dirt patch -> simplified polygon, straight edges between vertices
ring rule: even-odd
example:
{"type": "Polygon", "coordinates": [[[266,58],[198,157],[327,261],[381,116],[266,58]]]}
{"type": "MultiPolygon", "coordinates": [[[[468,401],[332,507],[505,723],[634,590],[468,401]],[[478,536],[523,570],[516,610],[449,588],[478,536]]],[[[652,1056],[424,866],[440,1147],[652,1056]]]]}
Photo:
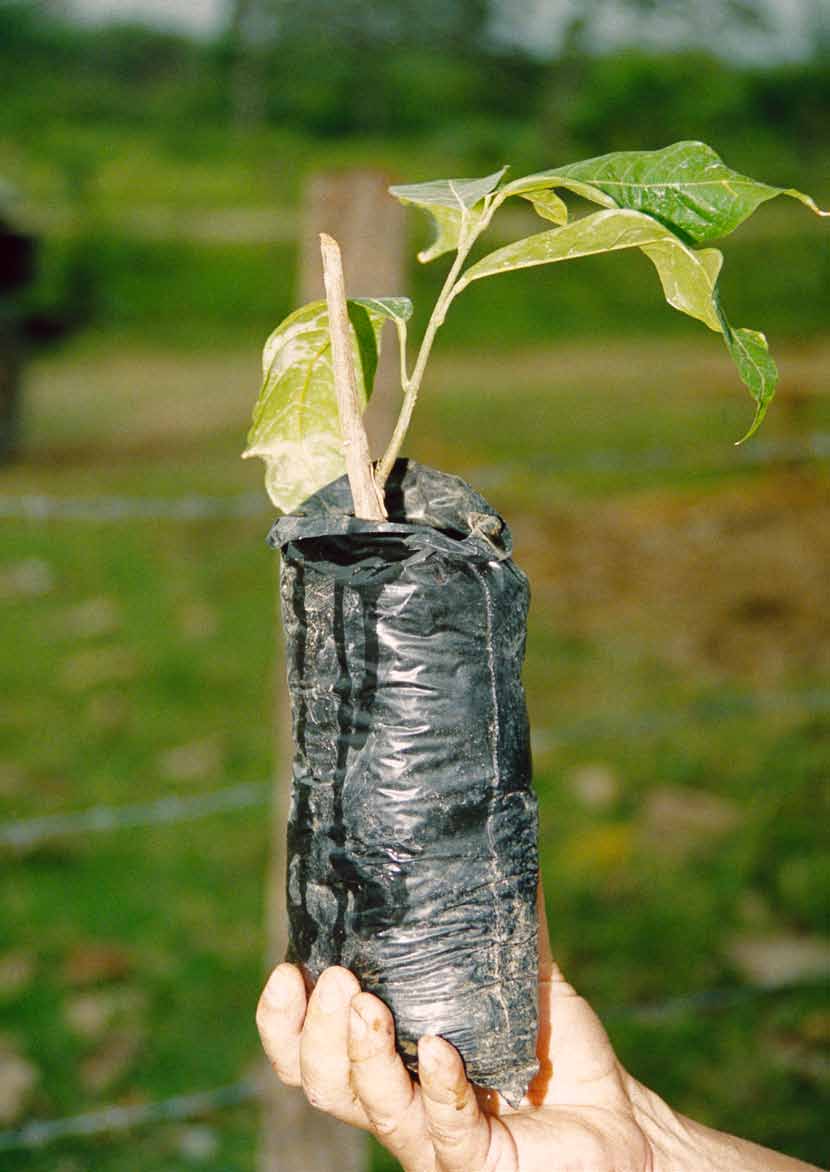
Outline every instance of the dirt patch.
{"type": "MultiPolygon", "coordinates": [[[[544,500],[532,514],[509,511],[520,563],[530,574],[535,598],[562,630],[619,639],[631,635],[654,656],[685,670],[698,668],[720,680],[734,675],[763,685],[790,676],[808,678],[830,668],[830,626],[826,618],[827,583],[830,578],[830,481],[818,466],[802,471],[783,468],[739,482],[712,482],[693,492],[681,487],[582,501],[544,500]]],[[[218,443],[217,485],[261,484],[258,469],[243,483],[239,458],[259,376],[256,352],[183,353],[101,348],[35,363],[30,384],[31,438],[21,476],[80,469],[100,491],[101,468],[174,465],[203,468],[218,443]]],[[[591,391],[615,381],[615,396],[638,404],[654,385],[655,373],[671,363],[673,404],[685,395],[735,393],[735,376],[727,354],[716,347],[703,354],[697,344],[658,339],[647,347],[629,340],[614,340],[590,348],[578,342],[502,355],[497,363],[489,353],[438,354],[433,373],[435,387],[471,387],[509,402],[503,427],[521,410],[534,410],[543,386],[546,399],[574,384],[591,391]]],[[[824,339],[779,353],[784,377],[776,410],[787,434],[804,435],[813,424],[800,416],[827,393],[830,343],[824,339]]],[[[457,466],[458,438],[438,428],[429,438],[428,463],[449,468],[457,466]]]]}
{"type": "MultiPolygon", "coordinates": [[[[515,351],[438,353],[432,362],[429,376],[432,386],[469,387],[514,398],[517,394],[572,385],[601,388],[614,387],[617,394],[654,386],[655,372],[670,371],[672,394],[693,392],[695,398],[735,394],[737,386],[734,366],[723,345],[702,346],[697,338],[651,338],[646,345],[640,339],[600,338],[588,345],[583,340],[559,342],[554,346],[539,346],[515,351]]],[[[822,395],[830,392],[826,372],[830,366],[830,341],[823,338],[804,344],[775,346],[782,379],[777,390],[776,410],[780,412],[782,400],[807,395],[822,395]]]]}
{"type": "MultiPolygon", "coordinates": [[[[224,432],[236,434],[241,451],[260,379],[258,343],[247,350],[194,353],[148,348],[92,348],[34,362],[28,379],[27,402],[29,417],[25,460],[30,466],[93,467],[113,462],[162,462],[200,454],[211,437],[224,432]]],[[[631,394],[639,401],[655,380],[655,371],[671,368],[673,398],[726,395],[731,402],[736,388],[734,369],[723,347],[701,348],[691,342],[657,339],[645,346],[635,341],[614,339],[588,347],[581,342],[497,353],[437,353],[430,377],[431,387],[475,388],[477,394],[508,398],[514,411],[517,398],[527,396],[535,401],[543,387],[546,399],[569,387],[582,386],[588,399],[613,384],[617,399],[631,394]]],[[[783,375],[775,407],[779,417],[786,413],[797,433],[808,429],[796,415],[830,388],[823,374],[830,365],[830,343],[822,339],[808,346],[778,348],[783,375]]],[[[438,433],[429,437],[430,462],[452,469],[458,461],[456,437],[444,442],[438,433]]]]}
{"type": "Polygon", "coordinates": [[[818,471],[814,474],[780,473],[753,482],[751,493],[741,484],[694,496],[643,495],[559,509],[542,518],[514,518],[519,559],[532,578],[537,605],[560,617],[569,630],[593,636],[626,632],[645,642],[652,654],[683,670],[696,669],[715,677],[736,676],[763,685],[795,673],[806,678],[830,670],[830,627],[825,609],[830,571],[830,485],[818,471]]]}

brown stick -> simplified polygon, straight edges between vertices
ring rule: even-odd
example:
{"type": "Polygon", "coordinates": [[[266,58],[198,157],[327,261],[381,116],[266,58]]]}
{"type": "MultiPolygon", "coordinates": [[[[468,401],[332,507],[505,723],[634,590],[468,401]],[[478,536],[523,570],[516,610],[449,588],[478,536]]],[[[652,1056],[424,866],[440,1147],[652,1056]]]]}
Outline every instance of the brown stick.
{"type": "Polygon", "coordinates": [[[374,480],[366,434],[362,423],[354,367],[341,255],[337,242],[325,233],[320,233],[320,240],[325,288],[328,306],[334,378],[347,471],[352,494],[355,516],[370,520],[386,520],[386,513],[382,497],[374,480]]]}

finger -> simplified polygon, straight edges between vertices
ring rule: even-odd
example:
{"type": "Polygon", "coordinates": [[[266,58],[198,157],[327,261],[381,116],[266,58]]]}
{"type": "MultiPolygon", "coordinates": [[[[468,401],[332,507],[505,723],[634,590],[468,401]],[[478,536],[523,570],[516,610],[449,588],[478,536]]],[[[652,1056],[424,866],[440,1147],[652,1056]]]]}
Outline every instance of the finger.
{"type": "Polygon", "coordinates": [[[549,980],[554,966],[551,949],[549,929],[541,874],[540,872],[537,889],[538,948],[539,960],[539,981],[549,980]]]}
{"type": "Polygon", "coordinates": [[[323,971],[310,997],[300,1043],[300,1069],[302,1085],[307,1098],[312,1105],[349,1123],[365,1127],[369,1124],[350,1086],[350,1063],[348,1053],[348,1018],[350,1001],[361,989],[353,974],[344,968],[336,966],[323,971]]]}
{"type": "Polygon", "coordinates": [[[625,1098],[620,1078],[620,1067],[603,1026],[592,1008],[565,979],[560,970],[555,965],[552,978],[540,997],[540,1021],[547,1024],[547,1049],[554,1076],[548,1083],[544,1100],[547,1105],[589,1106],[593,1105],[624,1106],[625,1098]]]}
{"type": "Polygon", "coordinates": [[[300,971],[292,965],[280,964],[272,973],[260,997],[256,1013],[256,1022],[264,1050],[272,1066],[282,1081],[289,1086],[300,1086],[300,1037],[306,1010],[306,996],[304,983],[300,971]]]}
{"type": "Polygon", "coordinates": [[[391,1013],[381,1000],[367,993],[362,993],[353,999],[350,1012],[349,1053],[352,1065],[352,1085],[376,1135],[409,1172],[434,1172],[435,1164],[420,1096],[395,1048],[394,1022],[391,1013]]]}
{"type": "Polygon", "coordinates": [[[482,1114],[473,1088],[466,1077],[462,1061],[456,1050],[440,1037],[424,1037],[419,1041],[418,1054],[422,1096],[428,1131],[434,1147],[438,1172],[470,1172],[487,1167],[498,1168],[504,1172],[516,1167],[515,1152],[508,1149],[508,1134],[500,1123],[482,1114]]]}

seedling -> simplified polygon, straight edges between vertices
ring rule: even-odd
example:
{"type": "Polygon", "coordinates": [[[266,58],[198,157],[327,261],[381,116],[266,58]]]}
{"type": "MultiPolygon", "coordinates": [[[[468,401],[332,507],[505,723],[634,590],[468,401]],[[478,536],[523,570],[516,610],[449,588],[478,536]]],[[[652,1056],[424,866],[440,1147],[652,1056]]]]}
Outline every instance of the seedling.
{"type": "MultiPolygon", "coordinates": [[[[473,282],[499,273],[637,247],[654,263],[668,304],[721,334],[740,377],[755,402],[755,415],[741,443],[759,428],[775,390],[778,374],[764,335],[756,330],[732,326],[721,304],[717,283],[724,256],[709,244],[731,233],[763,203],[782,194],[795,198],[819,215],[827,216],[808,194],[755,181],[728,168],[708,145],[683,141],[657,151],[617,152],[509,181],[506,167],[480,179],[439,180],[389,189],[404,204],[424,209],[434,221],[435,240],[417,259],[425,263],[451,252],[454,257],[410,369],[407,354],[407,324],[413,305],[401,296],[348,301],[356,400],[362,410],[371,395],[384,322],[391,319],[397,331],[400,353],[401,409],[392,437],[379,463],[369,470],[381,511],[364,507],[360,515],[382,517],[382,491],[406,436],[435,338],[454,299],[473,282]],[[527,201],[553,227],[500,248],[465,268],[471,250],[502,205],[516,197],[527,201]],[[575,195],[600,208],[571,220],[561,191],[575,195]]],[[[267,492],[277,508],[286,512],[346,470],[327,303],[317,300],[292,312],[267,339],[263,355],[263,382],[244,454],[265,460],[267,492]]]]}
{"type": "Polygon", "coordinates": [[[459,1048],[471,1079],[499,1091],[516,1107],[537,1073],[536,804],[531,785],[529,734],[521,676],[528,597],[527,581],[512,561],[509,529],[486,501],[456,477],[398,459],[436,335],[454,299],[472,282],[500,272],[637,247],[654,262],[668,303],[721,333],[756,406],[746,438],[760,426],[778,377],[763,334],[730,325],[717,298],[721,255],[709,242],[732,231],[764,201],[788,193],[821,214],[809,196],[756,183],[730,170],[704,144],[680,143],[661,151],[619,153],[507,182],[504,169],[481,179],[440,181],[391,189],[398,200],[428,211],[438,231],[420,260],[455,254],[410,369],[407,356],[408,299],[346,299],[337,242],[321,237],[327,300],[305,305],[287,318],[265,343],[263,382],[246,453],[266,459],[268,491],[276,507],[292,515],[277,520],[269,540],[282,551],[281,593],[295,754],[287,855],[289,954],[312,982],[331,964],[343,965],[386,1002],[395,1017],[398,1047],[410,1071],[417,1073],[417,1039],[427,1033],[443,1035],[459,1048]],[[382,328],[391,319],[399,338],[402,404],[389,446],[373,467],[360,417],[372,388],[382,328]],[[471,249],[503,203],[525,198],[552,227],[468,263],[471,249]],[[571,222],[562,189],[600,207],[571,222]]]}

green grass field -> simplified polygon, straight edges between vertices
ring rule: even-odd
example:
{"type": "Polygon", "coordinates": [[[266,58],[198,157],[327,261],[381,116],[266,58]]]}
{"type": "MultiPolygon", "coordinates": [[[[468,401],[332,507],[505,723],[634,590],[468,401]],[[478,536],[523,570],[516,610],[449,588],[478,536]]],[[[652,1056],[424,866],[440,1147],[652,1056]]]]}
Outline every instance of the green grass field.
{"type": "MultiPolygon", "coordinates": [[[[750,416],[748,402],[713,337],[695,337],[491,351],[448,345],[436,359],[410,453],[471,478],[510,519],[534,595],[526,672],[542,823],[542,853],[555,951],[572,980],[597,1004],[629,1068],[685,1112],[813,1161],[822,1161],[830,1077],[830,1014],[826,1003],[830,730],[830,647],[825,609],[830,540],[827,468],[814,460],[754,463],[731,446],[750,416]],[[722,1005],[671,1004],[662,1014],[645,1012],[656,1002],[723,987],[735,991],[722,1005]]],[[[264,543],[269,511],[260,516],[194,521],[3,520],[1,587],[0,821],[139,801],[269,777],[273,756],[275,564],[264,543]]],[[[90,834],[0,856],[0,1052],[26,1064],[30,1084],[9,1122],[69,1115],[110,1103],[135,1104],[236,1082],[259,1068],[253,1011],[263,975],[263,907],[269,824],[261,809],[225,813],[188,824],[90,834]]],[[[260,490],[260,469],[237,459],[258,382],[256,348],[167,349],[122,336],[41,359],[30,373],[24,457],[0,474],[0,496],[46,493],[62,499],[114,494],[163,499],[204,492],[221,498],[260,490]]],[[[190,1121],[0,1156],[14,1172],[250,1170],[254,1162],[258,1110],[249,1104],[190,1121]]],[[[830,430],[827,343],[782,347],[783,394],[759,439],[785,453],[830,430]]]]}

